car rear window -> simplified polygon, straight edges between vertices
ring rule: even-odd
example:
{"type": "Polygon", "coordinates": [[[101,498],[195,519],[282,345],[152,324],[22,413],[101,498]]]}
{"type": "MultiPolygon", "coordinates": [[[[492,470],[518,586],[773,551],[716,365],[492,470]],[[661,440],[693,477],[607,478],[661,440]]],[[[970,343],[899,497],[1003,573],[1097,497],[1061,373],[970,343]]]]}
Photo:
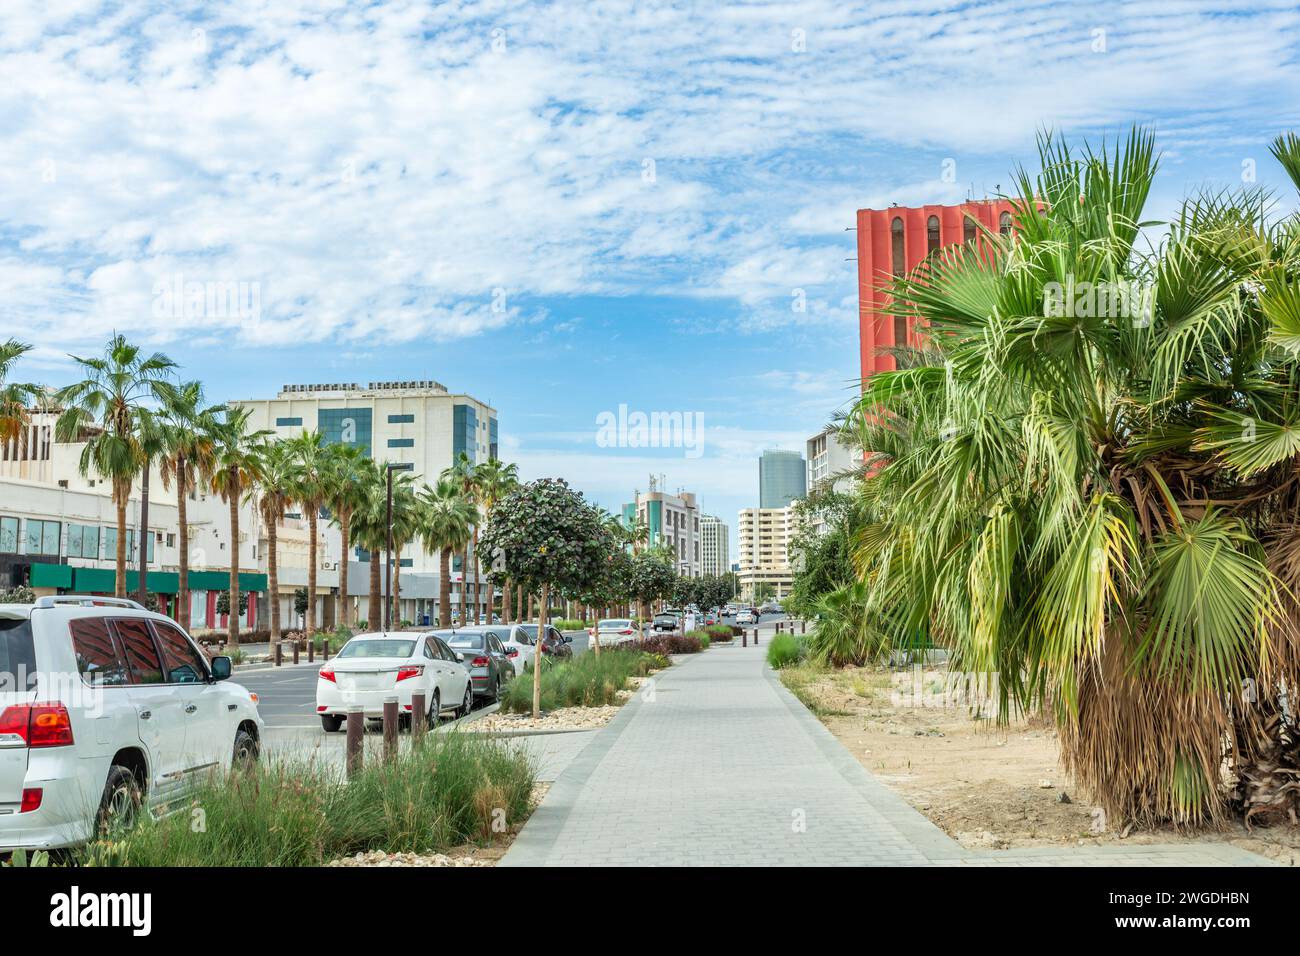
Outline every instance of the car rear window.
{"type": "Polygon", "coordinates": [[[32,691],[36,685],[36,668],[33,637],[29,618],[0,618],[0,691],[32,691]]]}
{"type": "Polygon", "coordinates": [[[164,680],[162,664],[147,621],[136,619],[114,618],[113,625],[133,675],[133,684],[161,684],[164,680]]]}
{"type": "Polygon", "coordinates": [[[598,629],[607,630],[613,630],[630,628],[631,624],[630,620],[624,619],[615,619],[611,620],[603,620],[598,623],[598,629]]]}
{"type": "Polygon", "coordinates": [[[344,646],[336,657],[343,658],[365,658],[390,657],[409,658],[414,653],[415,641],[383,640],[353,640],[344,646]]]}
{"type": "Polygon", "coordinates": [[[479,649],[483,648],[485,639],[482,634],[459,634],[447,640],[448,645],[453,648],[462,647],[466,648],[479,649]]]}

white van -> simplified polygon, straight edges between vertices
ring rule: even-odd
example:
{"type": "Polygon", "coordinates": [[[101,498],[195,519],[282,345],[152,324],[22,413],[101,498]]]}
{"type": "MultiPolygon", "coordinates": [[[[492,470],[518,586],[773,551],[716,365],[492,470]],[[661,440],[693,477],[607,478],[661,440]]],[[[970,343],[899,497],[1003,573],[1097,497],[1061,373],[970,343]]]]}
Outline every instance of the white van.
{"type": "Polygon", "coordinates": [[[176,798],[201,774],[256,760],[264,730],[254,697],[243,687],[229,682],[231,659],[217,656],[211,663],[174,621],[128,600],[92,597],[40,597],[34,605],[0,605],[0,852],[73,846],[93,838],[98,827],[129,823],[140,806],[156,809],[176,798]]]}

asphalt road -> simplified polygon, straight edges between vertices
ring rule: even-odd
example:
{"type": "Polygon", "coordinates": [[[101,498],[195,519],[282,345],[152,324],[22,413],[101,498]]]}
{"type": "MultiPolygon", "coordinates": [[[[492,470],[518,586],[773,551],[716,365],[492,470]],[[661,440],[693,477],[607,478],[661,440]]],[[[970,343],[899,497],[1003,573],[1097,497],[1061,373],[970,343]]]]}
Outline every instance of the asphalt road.
{"type": "MultiPolygon", "coordinates": [[[[313,732],[324,737],[336,737],[340,735],[325,735],[315,711],[315,696],[319,663],[312,665],[286,665],[279,668],[256,669],[237,672],[232,679],[259,695],[259,709],[269,731],[277,731],[279,736],[300,737],[313,732]]],[[[565,633],[572,638],[571,645],[575,655],[587,653],[589,646],[589,638],[586,632],[575,631],[565,633]]],[[[762,615],[760,624],[766,626],[785,619],[783,614],[762,615]]],[[[724,618],[724,622],[733,623],[732,618],[724,618]]]]}

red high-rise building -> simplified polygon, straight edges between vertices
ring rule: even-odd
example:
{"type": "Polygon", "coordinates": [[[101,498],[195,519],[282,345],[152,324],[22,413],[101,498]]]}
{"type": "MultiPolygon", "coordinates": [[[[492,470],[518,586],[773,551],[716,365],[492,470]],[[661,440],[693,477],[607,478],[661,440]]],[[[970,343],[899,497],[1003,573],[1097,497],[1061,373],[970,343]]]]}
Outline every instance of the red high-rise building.
{"type": "Polygon", "coordinates": [[[890,296],[882,289],[895,276],[914,269],[930,252],[940,247],[974,239],[978,233],[974,219],[992,231],[1010,232],[1014,212],[1013,204],[1006,200],[980,200],[954,206],[928,205],[914,208],[896,207],[880,210],[863,209],[857,211],[857,234],[861,373],[864,380],[876,372],[895,369],[895,358],[888,350],[900,344],[917,343],[909,320],[888,315],[885,311],[890,296]]]}

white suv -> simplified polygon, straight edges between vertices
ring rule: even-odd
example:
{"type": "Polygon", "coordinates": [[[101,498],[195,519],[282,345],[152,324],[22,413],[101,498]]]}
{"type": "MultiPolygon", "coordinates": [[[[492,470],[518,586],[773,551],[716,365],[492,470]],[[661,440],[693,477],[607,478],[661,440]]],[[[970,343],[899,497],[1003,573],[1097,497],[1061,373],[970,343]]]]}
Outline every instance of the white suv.
{"type": "Polygon", "coordinates": [[[158,808],[178,797],[189,783],[205,773],[256,760],[264,728],[254,697],[242,686],[225,682],[231,671],[230,658],[216,657],[210,664],[191,639],[170,619],[123,599],[65,596],[39,598],[35,605],[0,605],[0,853],[20,848],[55,848],[81,844],[94,836],[97,827],[134,817],[136,806],[158,808]]]}

